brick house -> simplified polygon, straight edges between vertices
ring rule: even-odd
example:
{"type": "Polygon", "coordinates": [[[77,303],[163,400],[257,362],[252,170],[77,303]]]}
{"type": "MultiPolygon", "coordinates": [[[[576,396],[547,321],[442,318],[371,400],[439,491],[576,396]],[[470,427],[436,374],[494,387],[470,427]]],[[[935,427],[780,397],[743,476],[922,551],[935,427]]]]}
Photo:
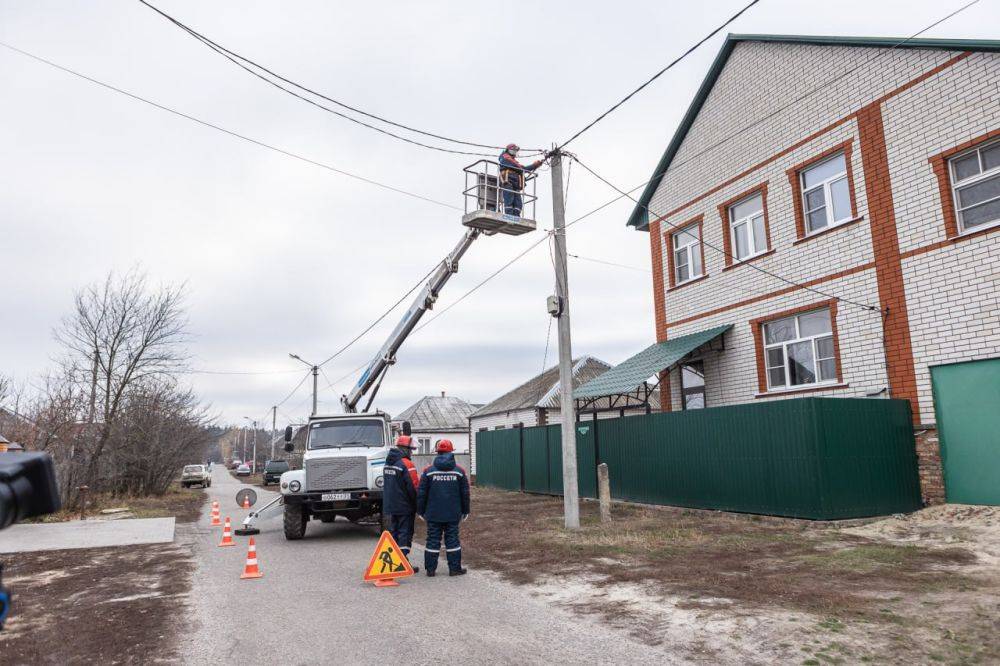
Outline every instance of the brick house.
{"type": "MultiPolygon", "coordinates": [[[[965,379],[951,380],[945,371],[960,363],[982,383],[971,394],[1000,390],[1000,60],[1000,41],[729,35],[627,223],[650,234],[657,342],[728,324],[723,350],[708,352],[661,377],[662,409],[725,405],[811,395],[902,398],[911,404],[925,502],[942,501],[947,480],[949,501],[960,501],[961,465],[1000,468],[1000,445],[990,452],[965,450],[960,424],[940,429],[947,452],[943,478],[938,423],[959,418],[957,410],[943,411],[965,379]],[[703,405],[685,404],[692,383],[699,389],[703,405]]],[[[984,405],[976,414],[982,432],[1000,432],[1000,419],[984,405]]]]}

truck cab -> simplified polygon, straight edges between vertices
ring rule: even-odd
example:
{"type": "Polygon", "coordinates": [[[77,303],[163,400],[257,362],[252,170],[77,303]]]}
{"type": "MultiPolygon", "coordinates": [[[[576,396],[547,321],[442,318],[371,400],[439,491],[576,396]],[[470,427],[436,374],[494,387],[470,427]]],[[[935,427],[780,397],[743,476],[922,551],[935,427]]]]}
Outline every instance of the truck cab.
{"type": "MultiPolygon", "coordinates": [[[[387,414],[377,412],[310,417],[305,427],[307,431],[302,469],[288,471],[281,474],[280,485],[284,508],[284,533],[287,540],[302,539],[310,518],[332,523],[340,515],[354,523],[374,516],[373,522],[382,523],[383,472],[386,456],[393,443],[393,429],[387,414]]],[[[292,451],[292,430],[290,426],[285,431],[286,451],[292,451]]]]}

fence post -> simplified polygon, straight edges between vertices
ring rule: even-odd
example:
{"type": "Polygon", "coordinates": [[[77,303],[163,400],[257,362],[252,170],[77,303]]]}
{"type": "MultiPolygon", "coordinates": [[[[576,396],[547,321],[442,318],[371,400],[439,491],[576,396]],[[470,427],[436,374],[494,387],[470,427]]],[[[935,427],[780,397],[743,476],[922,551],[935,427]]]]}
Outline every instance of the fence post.
{"type": "Polygon", "coordinates": [[[611,522],[611,499],[608,467],[606,463],[602,463],[597,466],[598,488],[601,522],[607,524],[611,522]]]}

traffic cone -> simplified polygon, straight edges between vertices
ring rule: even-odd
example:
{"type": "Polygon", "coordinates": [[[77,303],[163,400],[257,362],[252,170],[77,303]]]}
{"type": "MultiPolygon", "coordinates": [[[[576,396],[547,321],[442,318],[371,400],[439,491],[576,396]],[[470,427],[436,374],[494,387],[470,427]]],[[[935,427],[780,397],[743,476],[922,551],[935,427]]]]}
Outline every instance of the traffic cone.
{"type": "Polygon", "coordinates": [[[245,495],[244,494],[244,499],[243,503],[242,508],[246,509],[250,509],[251,507],[249,500],[249,494],[245,495]]]}
{"type": "Polygon", "coordinates": [[[219,547],[228,546],[234,546],[236,545],[232,538],[230,517],[226,516],[224,525],[222,541],[218,545],[219,547]]]}
{"type": "Polygon", "coordinates": [[[211,515],[211,521],[210,526],[221,526],[219,502],[214,500],[212,504],[211,515]]]}
{"type": "Polygon", "coordinates": [[[262,577],[262,573],[258,566],[255,543],[254,538],[250,536],[248,552],[244,573],[239,577],[242,579],[253,579],[262,577]]]}

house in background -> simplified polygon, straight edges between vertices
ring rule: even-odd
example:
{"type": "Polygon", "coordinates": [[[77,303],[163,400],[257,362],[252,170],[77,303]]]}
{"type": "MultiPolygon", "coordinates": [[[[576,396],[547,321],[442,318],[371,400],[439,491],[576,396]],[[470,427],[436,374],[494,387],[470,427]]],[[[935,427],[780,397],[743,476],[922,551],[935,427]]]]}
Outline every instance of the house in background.
{"type": "Polygon", "coordinates": [[[14,442],[11,442],[2,435],[0,435],[0,453],[7,452],[17,452],[24,451],[24,447],[14,442]]]}
{"type": "MultiPolygon", "coordinates": [[[[472,473],[475,473],[475,440],[478,432],[518,427],[529,427],[561,423],[559,368],[555,365],[476,410],[468,418],[467,426],[471,441],[472,473]]],[[[573,361],[572,372],[574,389],[600,376],[610,369],[611,365],[592,356],[584,356],[573,361]]],[[[646,407],[626,407],[621,409],[600,411],[597,418],[609,418],[647,413],[646,407]]],[[[648,399],[652,409],[659,409],[659,397],[655,394],[648,399]]],[[[595,404],[591,406],[600,409],[608,405],[595,404]]],[[[578,415],[582,418],[587,414],[583,412],[578,415]]]]}
{"type": "Polygon", "coordinates": [[[412,436],[417,445],[415,453],[424,454],[433,453],[436,442],[441,439],[448,439],[452,441],[456,453],[468,453],[469,447],[468,417],[481,405],[473,405],[458,397],[447,396],[443,390],[439,396],[426,396],[399,414],[392,421],[400,425],[403,421],[410,421],[412,436]]]}
{"type": "Polygon", "coordinates": [[[718,345],[664,369],[660,382],[664,410],[812,396],[893,397],[910,402],[924,499],[1000,504],[1000,412],[995,405],[1000,386],[1000,41],[729,35],[627,223],[650,234],[657,343],[713,333],[718,345]],[[699,396],[689,405],[692,387],[699,396]]]}

